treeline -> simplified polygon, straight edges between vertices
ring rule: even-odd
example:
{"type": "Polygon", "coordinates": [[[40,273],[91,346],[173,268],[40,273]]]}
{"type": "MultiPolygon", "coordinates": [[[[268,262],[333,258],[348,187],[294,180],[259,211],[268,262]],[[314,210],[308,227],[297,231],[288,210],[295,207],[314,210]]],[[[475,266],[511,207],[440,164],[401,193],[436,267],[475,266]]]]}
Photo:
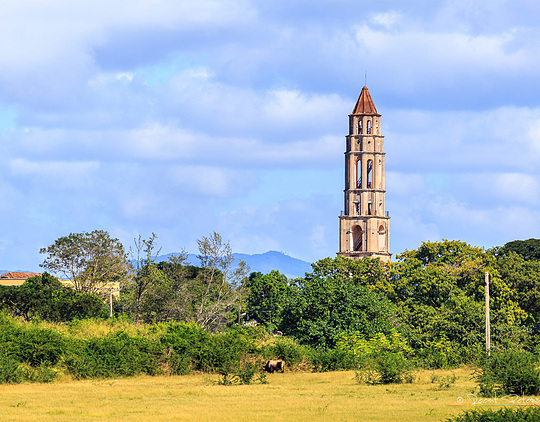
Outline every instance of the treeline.
{"type": "MultiPolygon", "coordinates": [[[[154,234],[148,239],[137,238],[126,255],[116,239],[109,239],[107,232],[73,234],[42,250],[46,255],[43,268],[70,276],[76,290],[63,288],[49,275],[28,280],[23,287],[0,288],[0,310],[27,320],[75,321],[86,318],[105,318],[109,312],[106,302],[97,298],[108,281],[118,281],[121,297],[112,304],[114,317],[148,324],[149,330],[183,330],[176,343],[167,343],[160,337],[145,335],[115,349],[115,342],[129,341],[122,333],[92,340],[89,353],[84,352],[88,339],[81,341],[73,356],[93,356],[96,366],[102,359],[99,354],[110,349],[112,357],[120,350],[133,355],[133,362],[147,362],[124,373],[161,373],[154,368],[166,368],[171,374],[190,370],[219,371],[220,363],[204,364],[195,350],[202,350],[204,344],[224,338],[223,347],[234,349],[230,335],[248,338],[236,352],[233,366],[268,357],[282,357],[317,370],[378,367],[378,378],[387,382],[403,380],[411,367],[439,368],[481,363],[484,354],[484,273],[490,273],[492,345],[494,351],[515,350],[535,355],[540,343],[540,240],[518,241],[487,250],[458,241],[425,242],[417,249],[399,254],[394,263],[381,263],[377,258],[354,261],[342,257],[324,259],[312,264],[312,272],[299,279],[289,279],[277,271],[250,274],[245,264],[235,265],[230,246],[216,233],[198,240],[200,267],[186,265],[186,254],[180,254],[165,262],[154,262],[159,251],[154,234]],[[289,349],[268,349],[264,344],[288,344],[289,349]],[[199,345],[194,348],[189,329],[198,333],[199,345]],[[287,338],[268,342],[279,331],[287,338]]],[[[71,348],[66,346],[61,362],[74,377],[111,376],[117,373],[88,368],[92,365],[68,358],[71,348]]],[[[41,361],[13,360],[35,368],[41,361]]]]}

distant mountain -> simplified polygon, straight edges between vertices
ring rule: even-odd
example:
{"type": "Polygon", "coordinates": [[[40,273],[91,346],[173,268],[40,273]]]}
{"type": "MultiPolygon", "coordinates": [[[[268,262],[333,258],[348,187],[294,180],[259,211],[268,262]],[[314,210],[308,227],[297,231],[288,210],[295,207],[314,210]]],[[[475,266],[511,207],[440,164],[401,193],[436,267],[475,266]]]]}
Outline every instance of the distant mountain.
{"type": "MultiPolygon", "coordinates": [[[[311,263],[297,259],[280,252],[274,251],[269,251],[264,253],[250,255],[237,253],[233,254],[235,258],[235,264],[241,260],[245,261],[250,267],[250,272],[260,272],[264,274],[268,273],[273,270],[276,270],[290,278],[304,277],[306,272],[311,272],[311,263]]],[[[196,254],[189,254],[188,259],[189,264],[197,266],[201,264],[196,254]]],[[[177,252],[165,255],[161,255],[156,258],[156,262],[167,261],[170,256],[177,255],[177,252]]],[[[12,270],[0,270],[0,275],[12,271],[20,271],[11,269],[12,270]]],[[[34,271],[26,270],[22,272],[42,272],[42,270],[34,271]]]]}
{"type": "MultiPolygon", "coordinates": [[[[235,262],[244,261],[249,265],[251,272],[260,272],[265,274],[275,269],[290,278],[303,277],[306,272],[311,272],[311,263],[291,257],[281,252],[273,251],[269,251],[264,253],[251,255],[247,254],[234,253],[235,262]]],[[[196,254],[189,254],[188,261],[191,265],[199,266],[200,264],[196,254]]],[[[171,255],[177,255],[176,252],[171,254],[158,256],[156,260],[158,262],[167,260],[171,255]]]]}

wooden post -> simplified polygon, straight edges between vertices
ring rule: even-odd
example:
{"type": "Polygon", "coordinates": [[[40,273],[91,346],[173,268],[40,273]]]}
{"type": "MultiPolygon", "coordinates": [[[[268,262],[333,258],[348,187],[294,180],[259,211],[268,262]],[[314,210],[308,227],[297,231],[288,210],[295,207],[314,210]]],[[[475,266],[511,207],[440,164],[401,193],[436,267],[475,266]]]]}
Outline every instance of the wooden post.
{"type": "Polygon", "coordinates": [[[490,347],[491,349],[490,340],[490,320],[489,297],[489,273],[485,271],[485,332],[486,346],[486,350],[489,357],[490,355],[490,347]]]}
{"type": "Polygon", "coordinates": [[[113,316],[113,305],[112,290],[110,290],[109,293],[109,297],[110,313],[110,318],[114,317],[113,316]]]}

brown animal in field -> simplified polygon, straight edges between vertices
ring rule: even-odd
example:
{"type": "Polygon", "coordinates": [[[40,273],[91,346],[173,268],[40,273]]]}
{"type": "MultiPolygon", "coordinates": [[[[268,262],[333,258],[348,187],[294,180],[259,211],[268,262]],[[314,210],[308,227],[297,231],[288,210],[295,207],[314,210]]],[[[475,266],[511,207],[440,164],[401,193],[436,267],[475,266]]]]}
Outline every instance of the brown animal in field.
{"type": "Polygon", "coordinates": [[[282,359],[278,359],[274,360],[269,360],[265,365],[263,369],[266,372],[272,373],[275,371],[279,371],[283,373],[285,369],[285,361],[282,359]]]}

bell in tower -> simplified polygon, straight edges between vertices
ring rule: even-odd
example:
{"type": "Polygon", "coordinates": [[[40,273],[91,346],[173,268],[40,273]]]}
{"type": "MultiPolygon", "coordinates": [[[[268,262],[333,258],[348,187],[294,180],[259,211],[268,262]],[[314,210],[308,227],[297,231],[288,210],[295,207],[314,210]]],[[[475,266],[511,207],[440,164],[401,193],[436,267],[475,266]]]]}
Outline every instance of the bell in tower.
{"type": "Polygon", "coordinates": [[[389,216],[385,209],[385,165],[384,138],[381,134],[380,114],[378,114],[368,89],[364,86],[352,113],[349,117],[349,133],[346,137],[345,170],[344,211],[339,217],[340,221],[340,250],[337,254],[354,259],[360,259],[366,257],[379,258],[383,261],[390,261],[391,255],[389,251],[389,216]]]}

